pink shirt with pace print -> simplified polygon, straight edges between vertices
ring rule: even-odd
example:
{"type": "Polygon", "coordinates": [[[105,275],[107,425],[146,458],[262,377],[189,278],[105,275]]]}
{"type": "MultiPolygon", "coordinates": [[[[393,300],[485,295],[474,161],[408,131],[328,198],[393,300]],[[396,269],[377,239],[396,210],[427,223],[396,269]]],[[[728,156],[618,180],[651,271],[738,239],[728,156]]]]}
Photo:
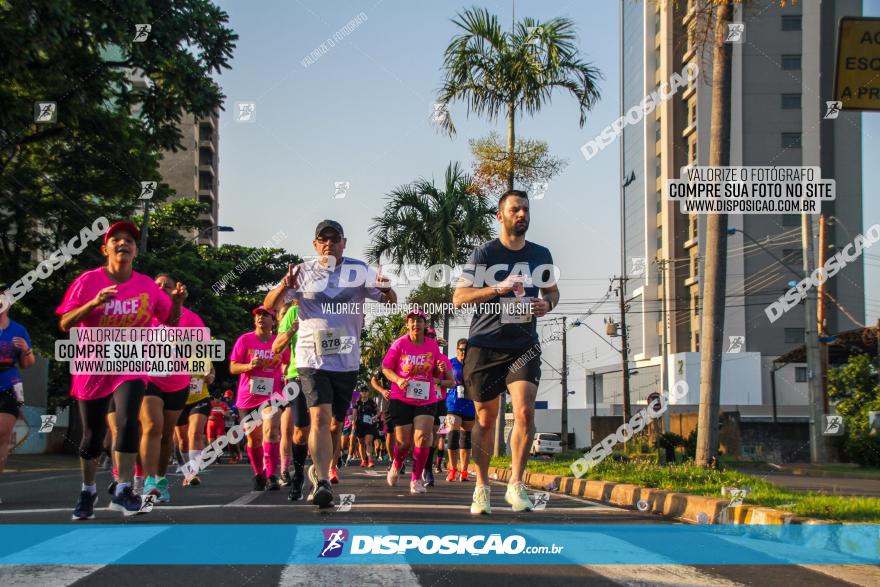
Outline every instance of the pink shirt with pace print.
{"type": "Polygon", "coordinates": [[[413,405],[425,405],[437,402],[440,398],[437,392],[438,386],[433,384],[434,372],[437,362],[445,356],[441,351],[435,340],[426,337],[421,345],[417,345],[412,342],[408,334],[399,338],[392,344],[382,362],[382,367],[392,369],[399,377],[406,377],[418,381],[427,381],[432,382],[430,392],[427,400],[423,400],[406,397],[405,390],[392,383],[390,395],[391,400],[398,400],[413,405]]]}
{"type": "MultiPolygon", "coordinates": [[[[191,378],[190,374],[185,373],[166,376],[149,376],[148,381],[165,393],[176,392],[189,387],[191,378]]],[[[183,307],[178,326],[180,328],[205,328],[205,324],[197,313],[183,307]]],[[[159,326],[161,322],[154,320],[153,326],[159,326]]],[[[201,384],[198,391],[201,392],[201,384]]]]}
{"type": "Polygon", "coordinates": [[[291,355],[289,346],[280,354],[272,353],[272,343],[277,336],[272,335],[267,342],[261,341],[254,331],[245,334],[238,338],[229,357],[230,361],[247,364],[251,361],[254,356],[263,360],[263,364],[250,371],[240,374],[239,384],[236,399],[236,407],[246,409],[254,408],[270,399],[268,385],[265,394],[251,394],[251,385],[257,388],[262,384],[271,381],[271,394],[279,398],[283,397],[283,374],[282,365],[288,365],[291,359],[291,355]]]}
{"type": "MultiPolygon", "coordinates": [[[[163,323],[168,319],[172,304],[171,299],[147,276],[135,271],[125,283],[116,283],[109,278],[103,266],[83,273],[70,285],[62,301],[55,311],[59,316],[80,307],[94,299],[100,290],[113,285],[117,286],[117,293],[114,298],[90,312],[76,327],[148,327],[156,321],[163,323]]],[[[93,375],[72,375],[71,395],[76,399],[89,400],[99,399],[112,394],[119,385],[130,380],[143,380],[146,384],[147,376],[144,372],[123,374],[93,375]]]]}

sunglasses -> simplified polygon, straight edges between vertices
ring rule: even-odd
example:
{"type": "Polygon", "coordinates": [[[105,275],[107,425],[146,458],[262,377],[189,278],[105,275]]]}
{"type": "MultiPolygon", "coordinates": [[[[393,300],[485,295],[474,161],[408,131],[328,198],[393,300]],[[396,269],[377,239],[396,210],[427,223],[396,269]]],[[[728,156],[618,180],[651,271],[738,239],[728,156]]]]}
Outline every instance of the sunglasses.
{"type": "Polygon", "coordinates": [[[337,235],[327,236],[321,235],[317,236],[315,240],[319,242],[330,242],[334,244],[341,242],[342,238],[340,235],[336,234],[337,235]]]}

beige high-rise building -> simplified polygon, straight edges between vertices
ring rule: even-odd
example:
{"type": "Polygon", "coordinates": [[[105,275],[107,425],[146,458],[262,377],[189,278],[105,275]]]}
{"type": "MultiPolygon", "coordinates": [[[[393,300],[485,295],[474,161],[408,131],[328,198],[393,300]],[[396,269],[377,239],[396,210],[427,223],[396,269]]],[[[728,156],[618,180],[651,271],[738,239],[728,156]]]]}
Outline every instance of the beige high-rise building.
{"type": "MultiPolygon", "coordinates": [[[[168,184],[177,193],[172,199],[193,198],[210,205],[210,211],[199,218],[202,231],[198,243],[217,246],[217,229],[207,230],[217,226],[219,219],[219,122],[216,114],[203,118],[196,119],[191,113],[185,113],[182,117],[179,127],[183,135],[181,140],[183,148],[177,152],[164,152],[159,169],[163,181],[168,184]]],[[[194,232],[192,238],[197,236],[194,232]]]]}
{"type": "MultiPolygon", "coordinates": [[[[689,384],[689,396],[672,410],[696,412],[699,397],[700,327],[706,215],[682,214],[678,204],[665,200],[667,180],[679,178],[681,168],[690,165],[708,166],[712,94],[712,44],[702,56],[692,33],[703,0],[667,1],[621,0],[621,116],[691,62],[699,65],[702,76],[635,124],[628,124],[619,138],[622,164],[622,272],[629,277],[626,288],[630,358],[638,372],[631,379],[633,404],[644,403],[646,395],[659,390],[665,305],[668,343],[668,385],[684,380],[689,384]],[[644,261],[645,272],[638,274],[631,269],[644,261]],[[660,267],[666,265],[666,280],[661,280],[660,267]]],[[[781,8],[778,2],[748,2],[736,5],[733,22],[745,24],[744,42],[732,44],[730,166],[821,166],[823,178],[835,178],[837,199],[821,206],[826,218],[833,217],[827,235],[828,253],[833,255],[862,230],[861,114],[844,111],[836,120],[824,119],[825,101],[831,99],[838,23],[841,16],[862,14],[859,0],[804,0],[781,8]]],[[[779,421],[804,422],[807,417],[807,365],[789,364],[774,370],[774,359],[803,344],[805,315],[802,304],[771,324],[763,309],[787,290],[789,281],[800,279],[739,232],[728,237],[727,275],[724,344],[721,395],[722,411],[738,412],[743,420],[767,421],[775,407],[779,421]]],[[[794,268],[801,270],[801,217],[797,214],[730,214],[729,226],[743,231],[794,268]]],[[[864,271],[860,257],[828,282],[828,290],[856,320],[865,320],[864,271]]],[[[607,409],[620,414],[620,367],[599,380],[607,409]]],[[[828,333],[851,330],[858,326],[833,304],[826,304],[828,333]]]]}

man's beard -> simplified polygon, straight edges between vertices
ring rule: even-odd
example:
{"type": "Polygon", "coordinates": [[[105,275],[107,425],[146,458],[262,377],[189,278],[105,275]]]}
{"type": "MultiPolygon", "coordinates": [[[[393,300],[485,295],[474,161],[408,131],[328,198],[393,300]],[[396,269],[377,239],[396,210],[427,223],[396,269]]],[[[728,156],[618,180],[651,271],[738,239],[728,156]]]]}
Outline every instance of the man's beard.
{"type": "Polygon", "coordinates": [[[525,235],[527,231],[529,226],[529,222],[525,221],[521,227],[516,225],[519,224],[515,221],[511,221],[507,226],[507,230],[511,235],[519,237],[525,235]]]}

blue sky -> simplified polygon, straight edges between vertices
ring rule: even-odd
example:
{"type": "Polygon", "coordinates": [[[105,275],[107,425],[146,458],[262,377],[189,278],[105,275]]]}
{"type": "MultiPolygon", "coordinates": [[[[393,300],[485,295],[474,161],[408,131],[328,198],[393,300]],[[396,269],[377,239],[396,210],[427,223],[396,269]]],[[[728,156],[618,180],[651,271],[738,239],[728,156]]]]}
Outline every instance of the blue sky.
{"type": "MultiPolygon", "coordinates": [[[[469,140],[496,130],[504,134],[504,123],[466,117],[465,108],[457,105],[450,110],[459,132],[454,140],[436,133],[429,120],[441,76],[442,53],[456,30],[450,19],[469,3],[386,0],[377,2],[280,0],[254,2],[227,0],[218,2],[230,15],[230,25],[240,36],[231,69],[218,78],[227,96],[227,108],[220,121],[220,223],[234,226],[235,233],[220,233],[221,242],[258,246],[281,229],[289,236],[282,245],[294,253],[309,254],[315,224],[326,216],[342,222],[348,237],[348,255],[363,256],[371,218],[379,214],[385,193],[420,176],[441,179],[447,163],[457,161],[470,168],[469,140]],[[367,19],[309,67],[300,61],[361,12],[367,19]],[[256,102],[256,123],[236,123],[233,118],[236,102],[256,102]],[[333,199],[334,181],[350,181],[351,187],[344,199],[333,199]]],[[[580,311],[607,291],[609,276],[619,272],[619,168],[617,143],[586,163],[578,149],[618,116],[618,1],[596,0],[588,2],[517,1],[515,15],[546,19],[563,15],[576,21],[581,57],[602,70],[601,99],[583,128],[578,127],[578,112],[573,98],[559,93],[539,115],[518,121],[517,135],[549,141],[552,153],[569,161],[568,167],[551,184],[544,200],[533,201],[530,240],[549,246],[563,272],[561,286],[566,312],[580,311]]],[[[616,360],[616,352],[583,327],[569,336],[569,354],[573,356],[571,382],[583,388],[583,364],[594,368],[616,360]]],[[[877,191],[880,175],[876,165],[865,165],[865,225],[880,221],[877,191]]],[[[880,113],[864,115],[864,161],[877,161],[880,154],[880,113]]],[[[475,3],[497,14],[506,28],[511,24],[511,0],[475,3]]],[[[545,400],[560,395],[556,375],[545,371],[541,393],[545,400]]],[[[544,355],[558,368],[562,361],[559,349],[547,348],[544,355]]],[[[880,14],[880,0],[865,2],[865,14],[880,14]]],[[[466,334],[465,325],[453,330],[453,339],[466,334]]],[[[880,314],[880,303],[875,296],[873,318],[880,314]]],[[[874,271],[873,282],[880,281],[880,272],[874,271]]]]}

